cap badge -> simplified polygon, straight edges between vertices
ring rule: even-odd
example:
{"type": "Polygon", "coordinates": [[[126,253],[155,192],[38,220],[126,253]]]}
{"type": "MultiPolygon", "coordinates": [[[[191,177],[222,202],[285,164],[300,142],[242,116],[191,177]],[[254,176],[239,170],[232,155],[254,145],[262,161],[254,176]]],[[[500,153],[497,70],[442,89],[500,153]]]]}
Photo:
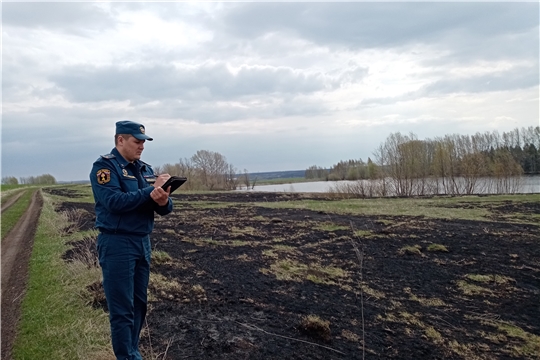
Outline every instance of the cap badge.
{"type": "Polygon", "coordinates": [[[140,126],[140,130],[142,134],[145,134],[145,130],[143,126],[140,126]]]}

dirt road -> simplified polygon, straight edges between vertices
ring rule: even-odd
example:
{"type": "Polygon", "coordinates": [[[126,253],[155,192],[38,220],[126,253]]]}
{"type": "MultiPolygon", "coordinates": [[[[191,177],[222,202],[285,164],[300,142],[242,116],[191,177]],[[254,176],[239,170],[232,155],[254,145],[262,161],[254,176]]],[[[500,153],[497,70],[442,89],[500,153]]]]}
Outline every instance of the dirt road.
{"type": "Polygon", "coordinates": [[[26,191],[21,191],[19,192],[8,199],[7,201],[3,202],[2,201],[1,212],[2,214],[18,200],[25,192],[26,191]]]}
{"type": "MultiPolygon", "coordinates": [[[[9,234],[2,240],[1,257],[1,358],[5,360],[11,359],[11,351],[16,334],[17,326],[20,314],[20,305],[25,293],[26,289],[28,270],[28,263],[32,250],[34,237],[38,222],[43,202],[40,191],[35,191],[28,208],[19,221],[9,234]]],[[[4,212],[4,205],[10,206],[15,201],[2,204],[2,212],[4,212]]],[[[16,195],[17,198],[21,195],[16,195]]]]}

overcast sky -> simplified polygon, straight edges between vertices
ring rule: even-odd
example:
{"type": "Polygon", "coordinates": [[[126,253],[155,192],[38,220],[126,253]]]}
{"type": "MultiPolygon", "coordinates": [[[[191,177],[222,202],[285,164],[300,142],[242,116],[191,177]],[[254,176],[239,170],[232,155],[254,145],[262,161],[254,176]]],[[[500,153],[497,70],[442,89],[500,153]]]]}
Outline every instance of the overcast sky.
{"type": "Polygon", "coordinates": [[[154,166],[177,162],[202,150],[219,152],[240,171],[254,172],[305,169],[312,165],[328,167],[342,160],[373,157],[373,152],[392,132],[414,133],[421,139],[498,130],[503,131],[539,125],[539,3],[515,3],[422,3],[374,3],[370,2],[342,3],[231,3],[18,3],[2,2],[2,176],[24,177],[48,173],[63,181],[88,179],[93,161],[112,150],[115,121],[128,119],[142,123],[154,141],[146,143],[142,159],[154,166]]]}

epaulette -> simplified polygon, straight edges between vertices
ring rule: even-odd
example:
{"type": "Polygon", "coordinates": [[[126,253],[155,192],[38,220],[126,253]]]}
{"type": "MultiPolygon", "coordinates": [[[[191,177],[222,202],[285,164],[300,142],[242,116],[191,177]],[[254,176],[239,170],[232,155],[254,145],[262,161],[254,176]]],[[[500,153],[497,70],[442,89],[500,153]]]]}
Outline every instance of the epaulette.
{"type": "Polygon", "coordinates": [[[102,158],[106,159],[110,159],[115,158],[115,155],[113,154],[108,154],[104,155],[101,155],[102,158]]]}
{"type": "Polygon", "coordinates": [[[151,168],[152,166],[149,164],[141,160],[138,161],[143,165],[145,165],[151,168]]]}

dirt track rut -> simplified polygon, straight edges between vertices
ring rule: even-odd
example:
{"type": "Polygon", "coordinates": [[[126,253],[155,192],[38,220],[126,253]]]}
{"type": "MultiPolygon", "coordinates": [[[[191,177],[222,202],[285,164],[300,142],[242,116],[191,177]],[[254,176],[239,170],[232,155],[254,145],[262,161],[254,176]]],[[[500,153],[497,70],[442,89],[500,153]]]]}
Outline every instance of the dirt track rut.
{"type": "MultiPolygon", "coordinates": [[[[26,290],[28,270],[28,264],[32,251],[34,237],[38,222],[43,202],[40,191],[35,191],[31,199],[29,207],[9,234],[2,240],[1,257],[1,358],[5,360],[11,359],[11,351],[16,334],[17,326],[20,314],[20,306],[26,290]]],[[[2,206],[2,213],[4,210],[4,206],[2,206]]]]}
{"type": "Polygon", "coordinates": [[[26,191],[20,191],[20,192],[16,194],[9,198],[6,202],[2,202],[1,211],[2,214],[18,200],[25,192],[26,191]]]}

